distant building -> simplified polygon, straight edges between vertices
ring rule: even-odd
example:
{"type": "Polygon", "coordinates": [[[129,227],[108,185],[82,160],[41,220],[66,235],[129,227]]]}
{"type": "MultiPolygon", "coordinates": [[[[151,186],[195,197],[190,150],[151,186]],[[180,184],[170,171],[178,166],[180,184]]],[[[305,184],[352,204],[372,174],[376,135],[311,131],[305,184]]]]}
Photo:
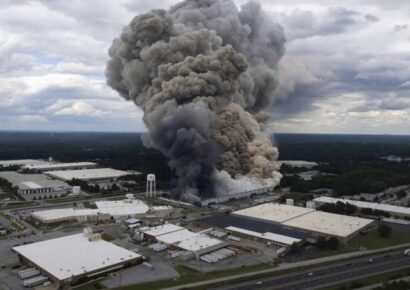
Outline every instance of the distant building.
{"type": "Polygon", "coordinates": [[[96,209],[79,209],[67,208],[55,209],[36,211],[32,213],[32,217],[46,224],[56,223],[69,221],[98,222],[107,222],[114,219],[117,220],[126,220],[131,217],[144,217],[150,211],[150,207],[141,200],[124,200],[120,201],[96,201],[95,203],[97,207],[96,209]]]}
{"type": "Polygon", "coordinates": [[[36,199],[50,198],[59,197],[71,191],[71,186],[64,182],[57,180],[52,179],[46,175],[40,174],[21,174],[16,172],[7,171],[3,172],[0,172],[0,178],[4,178],[18,188],[17,193],[22,197],[29,200],[36,199]]]}
{"type": "Polygon", "coordinates": [[[77,179],[90,182],[99,182],[114,181],[123,176],[130,175],[128,172],[109,168],[98,168],[94,169],[70,170],[47,171],[43,173],[54,178],[59,179],[65,181],[69,181],[73,179],[77,179]]]}
{"type": "Polygon", "coordinates": [[[98,163],[88,162],[74,162],[70,163],[59,163],[37,164],[30,164],[22,166],[22,169],[25,169],[36,172],[54,171],[65,170],[74,170],[85,169],[89,169],[97,167],[98,163]]]}
{"type": "Polygon", "coordinates": [[[22,159],[20,160],[1,160],[0,162],[0,166],[6,167],[11,166],[21,166],[36,165],[40,165],[49,164],[49,162],[42,160],[26,159],[22,159]]]}
{"type": "Polygon", "coordinates": [[[406,207],[392,205],[372,202],[360,201],[353,200],[329,197],[322,196],[314,199],[315,202],[319,205],[329,203],[336,204],[334,203],[340,202],[347,203],[355,206],[359,208],[366,208],[380,211],[388,213],[394,216],[401,217],[410,217],[410,208],[406,207]]]}
{"type": "Polygon", "coordinates": [[[319,164],[315,162],[314,162],[299,160],[279,160],[276,162],[280,164],[280,166],[285,165],[289,166],[290,167],[298,167],[310,169],[319,164]]]}

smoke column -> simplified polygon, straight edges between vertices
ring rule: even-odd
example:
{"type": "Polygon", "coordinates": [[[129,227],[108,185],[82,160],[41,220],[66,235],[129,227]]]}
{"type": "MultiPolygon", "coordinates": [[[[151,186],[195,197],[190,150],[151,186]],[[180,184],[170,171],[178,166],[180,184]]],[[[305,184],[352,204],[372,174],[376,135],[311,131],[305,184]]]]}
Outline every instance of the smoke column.
{"type": "Polygon", "coordinates": [[[127,100],[131,100],[144,111],[144,121],[149,132],[143,136],[144,146],[160,150],[169,160],[169,165],[177,175],[176,192],[184,199],[196,199],[233,193],[265,186],[275,186],[281,178],[276,162],[278,149],[272,146],[266,123],[267,117],[262,110],[271,103],[277,86],[277,64],[284,52],[285,37],[281,26],[270,21],[258,3],[250,2],[238,9],[231,0],[186,0],[167,10],[152,10],[145,14],[136,16],[123,30],[119,38],[115,39],[109,51],[110,58],[106,70],[107,83],[127,100]]]}

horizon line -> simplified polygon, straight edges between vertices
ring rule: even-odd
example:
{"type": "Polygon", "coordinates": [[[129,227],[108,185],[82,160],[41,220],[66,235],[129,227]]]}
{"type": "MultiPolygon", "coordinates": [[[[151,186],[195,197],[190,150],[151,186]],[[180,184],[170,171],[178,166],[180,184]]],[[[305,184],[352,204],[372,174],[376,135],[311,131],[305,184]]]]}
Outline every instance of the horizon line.
{"type": "MultiPolygon", "coordinates": [[[[0,129],[0,133],[107,133],[130,134],[143,134],[149,131],[110,131],[88,130],[35,130],[23,129],[19,130],[7,129],[0,129]]],[[[327,132],[323,133],[319,132],[315,133],[310,132],[306,133],[302,132],[276,132],[271,135],[283,134],[292,135],[346,135],[369,136],[410,136],[410,134],[400,134],[378,133],[333,133],[327,132]]]]}

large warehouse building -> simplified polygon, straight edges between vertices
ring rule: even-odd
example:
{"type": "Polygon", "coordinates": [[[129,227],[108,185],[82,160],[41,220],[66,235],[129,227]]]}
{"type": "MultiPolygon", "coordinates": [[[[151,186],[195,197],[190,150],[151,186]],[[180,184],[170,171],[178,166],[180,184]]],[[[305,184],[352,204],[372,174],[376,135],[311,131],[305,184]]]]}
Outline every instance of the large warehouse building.
{"type": "Polygon", "coordinates": [[[32,267],[38,269],[41,273],[57,283],[57,287],[68,286],[89,279],[101,274],[121,269],[136,264],[142,260],[142,256],[101,239],[100,235],[84,232],[86,233],[72,235],[15,247],[12,249],[18,253],[21,259],[32,267]]]}
{"type": "Polygon", "coordinates": [[[317,211],[313,209],[287,205],[271,203],[264,204],[237,211],[231,214],[254,220],[259,220],[267,222],[287,228],[309,233],[314,236],[333,236],[338,238],[341,242],[346,243],[353,237],[357,235],[360,231],[373,224],[373,220],[343,215],[317,211]]]}
{"type": "Polygon", "coordinates": [[[79,179],[85,181],[95,182],[102,181],[110,181],[118,179],[120,177],[125,176],[130,174],[129,172],[108,168],[97,168],[95,169],[71,170],[47,171],[45,172],[48,176],[65,181],[68,181],[74,179],[79,179]]]}
{"type": "Polygon", "coordinates": [[[25,165],[21,168],[36,172],[54,171],[65,170],[72,170],[89,169],[97,167],[97,163],[89,162],[74,162],[70,163],[59,163],[37,164],[33,164],[25,165]]]}
{"type": "Polygon", "coordinates": [[[367,208],[380,211],[389,213],[394,216],[401,217],[410,217],[410,208],[386,204],[375,203],[373,202],[359,201],[347,199],[343,199],[323,196],[315,199],[314,198],[314,202],[319,205],[327,203],[331,203],[334,204],[338,202],[347,203],[355,206],[359,208],[367,208]]]}
{"type": "Polygon", "coordinates": [[[4,172],[0,172],[0,178],[3,178],[9,181],[14,186],[18,187],[17,193],[22,197],[29,200],[36,199],[50,198],[59,197],[71,191],[72,188],[67,183],[58,180],[54,180],[47,176],[42,174],[21,174],[16,172],[10,171],[6,171],[4,172]]]}
{"type": "Polygon", "coordinates": [[[314,241],[315,237],[312,233],[282,226],[282,224],[260,219],[252,219],[245,216],[230,214],[231,215],[221,214],[223,215],[208,216],[195,221],[195,224],[199,227],[204,228],[215,227],[220,229],[235,237],[243,238],[264,244],[281,248],[284,247],[289,247],[294,243],[302,243],[305,241],[314,241]]]}

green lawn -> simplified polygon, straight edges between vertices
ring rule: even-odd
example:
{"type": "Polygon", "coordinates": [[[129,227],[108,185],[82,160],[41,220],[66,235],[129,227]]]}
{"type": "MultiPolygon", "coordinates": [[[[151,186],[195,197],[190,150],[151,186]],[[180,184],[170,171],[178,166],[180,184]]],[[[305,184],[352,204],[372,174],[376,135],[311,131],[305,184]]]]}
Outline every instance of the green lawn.
{"type": "Polygon", "coordinates": [[[15,198],[14,194],[13,194],[9,192],[0,192],[0,200],[2,200],[8,198],[12,199],[15,198]]]}
{"type": "Polygon", "coordinates": [[[376,230],[370,232],[365,236],[359,236],[358,241],[358,245],[365,247],[368,249],[376,249],[384,247],[387,247],[410,242],[410,231],[402,231],[392,228],[392,235],[387,238],[380,238],[376,230]]]}
{"type": "Polygon", "coordinates": [[[372,249],[377,249],[386,247],[393,246],[410,242],[410,231],[402,231],[392,228],[392,232],[391,236],[387,238],[383,238],[379,237],[377,230],[373,230],[369,232],[365,235],[360,235],[352,240],[348,245],[340,245],[338,250],[324,250],[317,254],[313,255],[305,256],[304,259],[312,259],[341,254],[359,250],[359,248],[372,249]]]}
{"type": "Polygon", "coordinates": [[[84,207],[87,208],[92,209],[96,209],[97,207],[95,204],[89,201],[84,201],[83,204],[84,207]]]}
{"type": "Polygon", "coordinates": [[[13,227],[18,231],[22,231],[26,228],[25,227],[18,223],[14,221],[11,221],[10,223],[12,227],[13,227]]]}

